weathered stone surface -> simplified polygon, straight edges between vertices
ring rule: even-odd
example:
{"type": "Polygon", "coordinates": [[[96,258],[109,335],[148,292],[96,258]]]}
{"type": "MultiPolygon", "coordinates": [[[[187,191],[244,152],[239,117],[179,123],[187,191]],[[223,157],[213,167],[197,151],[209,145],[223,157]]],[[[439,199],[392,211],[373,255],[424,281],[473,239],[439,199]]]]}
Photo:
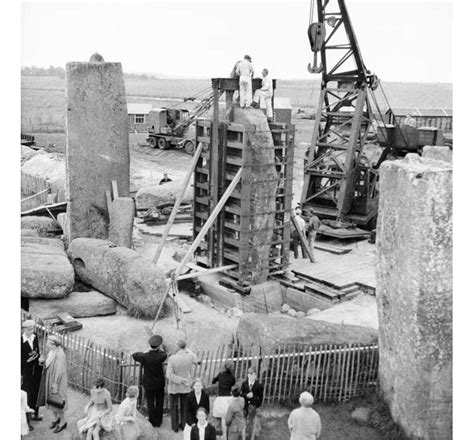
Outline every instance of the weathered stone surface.
{"type": "Polygon", "coordinates": [[[428,159],[439,160],[448,162],[452,164],[452,151],[449,147],[439,146],[424,146],[423,149],[422,157],[428,159]]]}
{"type": "Polygon", "coordinates": [[[59,225],[63,231],[64,233],[67,229],[66,223],[67,221],[67,214],[65,213],[59,213],[56,218],[59,225]]]}
{"type": "Polygon", "coordinates": [[[37,155],[37,154],[41,154],[45,153],[41,150],[36,150],[27,146],[21,145],[21,163],[22,165],[33,157],[37,155]]]}
{"type": "Polygon", "coordinates": [[[248,176],[243,175],[242,179],[250,178],[251,188],[249,197],[250,203],[250,231],[258,231],[258,233],[249,233],[250,250],[247,267],[251,284],[257,284],[267,281],[270,262],[270,244],[272,240],[275,219],[273,213],[275,209],[275,199],[277,188],[275,184],[278,176],[275,166],[267,165],[275,163],[274,145],[266,117],[259,109],[243,109],[235,107],[233,122],[255,127],[255,133],[249,132],[248,141],[252,156],[251,170],[248,176]]]}
{"type": "Polygon", "coordinates": [[[66,235],[69,243],[78,237],[108,238],[109,226],[105,190],[111,190],[112,179],[117,181],[119,196],[129,197],[130,158],[129,154],[128,127],[125,90],[121,64],[104,62],[69,62],[66,67],[67,133],[66,153],[67,157],[67,168],[68,218],[66,235]]]}
{"type": "Polygon", "coordinates": [[[67,295],[71,291],[74,284],[74,270],[67,257],[62,241],[59,239],[52,239],[37,237],[24,237],[21,238],[21,295],[30,298],[61,298],[67,295]]]}
{"type": "Polygon", "coordinates": [[[251,313],[243,315],[240,319],[237,331],[237,338],[245,347],[258,346],[264,349],[270,349],[280,344],[290,344],[294,343],[303,344],[326,344],[349,343],[373,343],[377,341],[377,332],[373,329],[366,328],[359,326],[344,325],[300,319],[301,320],[289,319],[284,316],[278,316],[251,313]]]}
{"type": "MultiPolygon", "coordinates": [[[[183,184],[181,180],[174,180],[161,185],[144,185],[138,190],[135,197],[137,209],[146,209],[167,203],[174,203],[178,194],[181,190],[183,184]]],[[[187,188],[183,197],[182,204],[191,203],[193,199],[193,194],[194,194],[192,185],[190,184],[187,188]]]]}
{"type": "Polygon", "coordinates": [[[109,240],[116,244],[118,246],[130,248],[132,247],[132,241],[135,210],[135,204],[132,198],[124,197],[119,197],[113,200],[110,216],[110,223],[109,240]]]}
{"type": "Polygon", "coordinates": [[[87,292],[71,292],[67,297],[60,299],[31,299],[29,303],[29,312],[43,319],[55,318],[58,313],[66,312],[76,318],[82,318],[87,317],[108,315],[116,313],[117,307],[117,303],[112,299],[96,291],[89,291],[87,292]]]}
{"type": "Polygon", "coordinates": [[[410,438],[431,440],[451,438],[452,434],[452,165],[446,162],[424,159],[414,155],[407,155],[404,160],[385,162],[381,167],[379,216],[377,224],[377,259],[376,268],[379,323],[379,379],[383,396],[389,405],[394,421],[400,425],[410,438]]]}
{"type": "Polygon", "coordinates": [[[85,238],[79,238],[72,241],[68,249],[68,254],[74,267],[77,277],[84,283],[92,286],[96,289],[115,300],[127,309],[130,314],[143,316],[151,318],[155,316],[157,309],[166,290],[166,284],[165,277],[161,269],[142,257],[137,253],[130,249],[116,246],[109,241],[85,238]]]}
{"type": "Polygon", "coordinates": [[[58,226],[56,222],[50,217],[38,216],[22,216],[21,219],[21,229],[26,229],[38,231],[37,232],[39,236],[45,236],[48,232],[58,230],[58,226]]]}
{"type": "Polygon", "coordinates": [[[21,236],[28,237],[39,237],[38,231],[34,229],[21,229],[21,236]]]}
{"type": "Polygon", "coordinates": [[[267,281],[262,283],[252,286],[249,296],[249,299],[257,301],[265,305],[267,311],[275,311],[280,310],[282,303],[282,299],[280,283],[277,281],[267,281]]]}

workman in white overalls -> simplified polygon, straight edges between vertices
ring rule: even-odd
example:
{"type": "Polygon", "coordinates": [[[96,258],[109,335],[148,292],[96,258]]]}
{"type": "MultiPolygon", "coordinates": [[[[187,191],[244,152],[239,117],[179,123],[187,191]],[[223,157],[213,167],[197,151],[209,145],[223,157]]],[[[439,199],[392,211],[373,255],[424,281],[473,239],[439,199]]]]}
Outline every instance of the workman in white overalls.
{"type": "Polygon", "coordinates": [[[249,55],[245,55],[243,60],[239,63],[236,69],[236,73],[239,77],[240,99],[240,108],[249,108],[252,103],[252,79],[254,72],[253,67],[251,62],[251,58],[249,55]]]}
{"type": "Polygon", "coordinates": [[[272,100],[273,92],[273,86],[271,78],[268,75],[269,71],[265,67],[262,71],[262,84],[261,88],[255,91],[254,96],[254,101],[252,104],[252,106],[257,108],[261,106],[261,101],[263,100],[265,104],[266,112],[267,117],[269,120],[273,118],[272,100]]]}

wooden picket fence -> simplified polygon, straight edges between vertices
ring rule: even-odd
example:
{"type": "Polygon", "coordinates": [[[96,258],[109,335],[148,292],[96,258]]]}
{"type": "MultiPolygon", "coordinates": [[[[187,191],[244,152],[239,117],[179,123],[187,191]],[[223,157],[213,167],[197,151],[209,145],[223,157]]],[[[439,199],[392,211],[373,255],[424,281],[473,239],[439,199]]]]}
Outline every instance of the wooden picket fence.
{"type": "MultiPolygon", "coordinates": [[[[237,381],[243,381],[250,366],[256,368],[259,379],[264,384],[264,404],[295,402],[302,391],[308,391],[320,402],[342,402],[376,388],[378,375],[378,346],[374,344],[366,345],[358,344],[336,345],[330,344],[314,346],[300,345],[284,345],[265,351],[257,347],[244,349],[237,342],[210,350],[197,351],[196,355],[201,362],[193,367],[192,375],[203,379],[204,384],[211,385],[212,380],[224,367],[225,361],[232,361],[234,365],[234,373],[237,381]]],[[[113,403],[120,403],[124,398],[129,385],[141,385],[142,372],[141,365],[133,360],[130,353],[104,348],[90,340],[72,333],[55,333],[51,328],[41,325],[38,320],[22,311],[22,319],[30,318],[36,321],[36,332],[45,353],[45,341],[48,334],[53,333],[60,337],[66,353],[68,368],[68,380],[71,387],[88,394],[96,378],[100,377],[104,378],[106,388],[110,391],[113,403]]],[[[142,411],[145,406],[144,393],[141,386],[138,405],[142,411]]],[[[165,411],[169,408],[169,401],[165,397],[165,411]]]]}

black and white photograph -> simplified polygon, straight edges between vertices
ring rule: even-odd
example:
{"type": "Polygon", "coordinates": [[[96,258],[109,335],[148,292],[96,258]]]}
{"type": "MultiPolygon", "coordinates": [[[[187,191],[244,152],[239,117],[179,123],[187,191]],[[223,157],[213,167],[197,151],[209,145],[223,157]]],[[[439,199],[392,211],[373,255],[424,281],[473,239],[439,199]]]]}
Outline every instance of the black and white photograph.
{"type": "MultiPolygon", "coordinates": [[[[15,361],[8,376],[7,407],[21,402],[21,422],[13,410],[6,437],[36,440],[434,440],[465,439],[453,411],[453,381],[469,383],[469,376],[454,374],[453,349],[470,352],[470,340],[453,340],[453,323],[469,319],[468,310],[453,313],[453,289],[462,297],[470,295],[470,282],[454,283],[453,247],[454,79],[454,0],[257,0],[41,1],[12,1],[11,35],[7,29],[1,39],[18,43],[2,57],[12,60],[13,72],[5,108],[15,122],[8,126],[8,161],[4,160],[5,182],[4,216],[12,219],[3,229],[8,239],[4,267],[8,273],[9,318],[3,333],[15,361]]],[[[459,126],[469,129],[469,106],[456,108],[456,145],[470,143],[457,135],[459,126]]],[[[468,179],[455,206],[470,204],[468,179]]],[[[456,156],[466,167],[463,176],[471,175],[464,145],[456,156]]],[[[471,87],[468,77],[455,90],[471,87]]],[[[468,45],[456,49],[468,56],[468,45]]],[[[469,229],[462,229],[468,247],[469,229]]]]}

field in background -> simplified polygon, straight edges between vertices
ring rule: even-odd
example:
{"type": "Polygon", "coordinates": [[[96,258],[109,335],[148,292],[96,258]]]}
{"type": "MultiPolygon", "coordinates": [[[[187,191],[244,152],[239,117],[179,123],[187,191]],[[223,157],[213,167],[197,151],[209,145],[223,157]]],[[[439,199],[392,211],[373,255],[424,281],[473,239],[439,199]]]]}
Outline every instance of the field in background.
{"type": "MultiPolygon", "coordinates": [[[[66,101],[65,96],[65,80],[53,77],[22,77],[21,106],[21,114],[22,130],[29,132],[59,132],[64,130],[66,101]]],[[[157,98],[180,99],[197,95],[198,99],[207,91],[211,91],[210,80],[202,79],[142,79],[134,78],[125,80],[125,85],[128,102],[149,102],[157,98]]],[[[392,108],[452,108],[452,84],[444,83],[413,83],[387,82],[382,85],[392,108]]],[[[276,96],[289,97],[293,108],[310,108],[315,107],[318,99],[320,83],[316,80],[281,80],[277,82],[276,96]]],[[[379,104],[383,106],[384,101],[381,95],[381,91],[377,89],[376,93],[379,104]]],[[[180,105],[174,101],[172,105],[180,105]]]]}

